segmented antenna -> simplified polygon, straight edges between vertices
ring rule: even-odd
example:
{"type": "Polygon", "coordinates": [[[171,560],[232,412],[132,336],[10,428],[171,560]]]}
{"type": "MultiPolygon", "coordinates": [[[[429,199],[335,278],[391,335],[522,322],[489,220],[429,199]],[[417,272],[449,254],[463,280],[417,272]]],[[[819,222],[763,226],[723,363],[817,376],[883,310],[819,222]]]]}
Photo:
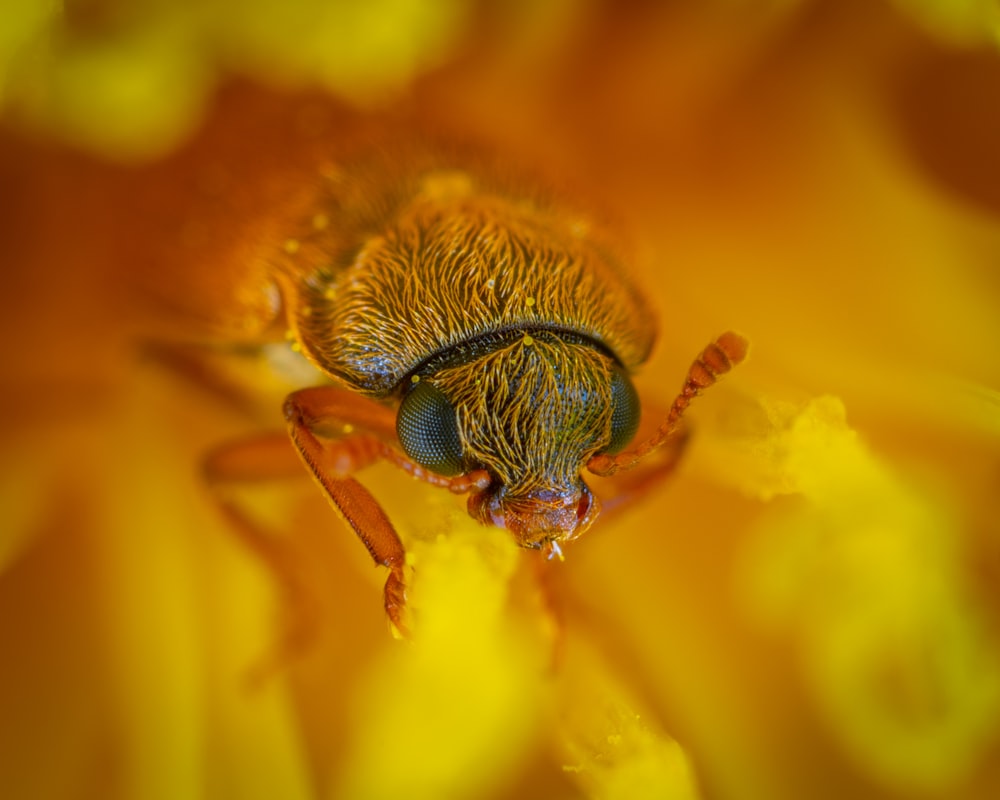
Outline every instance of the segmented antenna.
{"type": "Polygon", "coordinates": [[[610,476],[621,470],[629,469],[679,431],[682,417],[693,399],[746,358],[749,346],[747,339],[733,331],[728,331],[709,344],[690,367],[682,389],[673,402],[665,420],[653,434],[632,448],[616,455],[597,455],[587,463],[588,471],[600,476],[610,476]]]}

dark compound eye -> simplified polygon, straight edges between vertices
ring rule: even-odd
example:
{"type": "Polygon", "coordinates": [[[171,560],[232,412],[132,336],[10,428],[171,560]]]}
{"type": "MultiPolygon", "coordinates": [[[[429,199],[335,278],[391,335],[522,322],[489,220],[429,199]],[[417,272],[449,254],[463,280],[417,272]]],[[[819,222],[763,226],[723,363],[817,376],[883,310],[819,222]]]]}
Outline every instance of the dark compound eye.
{"type": "Polygon", "coordinates": [[[624,449],[634,436],[638,428],[640,416],[640,403],[638,394],[627,374],[622,368],[615,366],[612,373],[611,392],[612,413],[610,442],[604,452],[611,454],[617,453],[624,449]]]}
{"type": "Polygon", "coordinates": [[[463,451],[458,429],[456,413],[444,394],[429,382],[419,382],[404,398],[398,411],[396,425],[397,435],[405,452],[412,460],[436,473],[447,476],[457,475],[463,472],[463,451]]]}

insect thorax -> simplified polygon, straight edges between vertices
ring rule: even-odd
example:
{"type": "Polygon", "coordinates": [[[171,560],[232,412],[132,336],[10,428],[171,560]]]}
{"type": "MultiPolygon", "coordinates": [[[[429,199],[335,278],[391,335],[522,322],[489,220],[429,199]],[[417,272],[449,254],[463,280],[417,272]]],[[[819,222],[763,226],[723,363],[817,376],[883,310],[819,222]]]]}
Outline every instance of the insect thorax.
{"type": "Polygon", "coordinates": [[[360,391],[377,396],[391,395],[418,365],[453,348],[494,333],[513,330],[552,329],[574,332],[602,345],[629,369],[647,358],[654,334],[649,308],[606,241],[591,235],[589,226],[546,205],[517,198],[478,185],[466,173],[437,170],[414,182],[409,198],[385,204],[391,212],[360,227],[354,247],[345,247],[342,235],[331,249],[340,262],[296,275],[298,303],[293,310],[301,346],[322,369],[360,391]]]}

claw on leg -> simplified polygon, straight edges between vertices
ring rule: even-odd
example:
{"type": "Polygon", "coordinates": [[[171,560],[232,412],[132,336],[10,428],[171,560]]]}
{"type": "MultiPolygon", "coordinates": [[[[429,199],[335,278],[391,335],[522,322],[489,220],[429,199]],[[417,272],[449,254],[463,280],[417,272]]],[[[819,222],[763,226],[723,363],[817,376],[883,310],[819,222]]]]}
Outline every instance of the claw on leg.
{"type": "Polygon", "coordinates": [[[391,568],[390,574],[386,581],[384,589],[384,605],[392,634],[396,639],[405,639],[410,637],[410,631],[404,620],[406,605],[406,590],[402,567],[397,568],[391,568]]]}
{"type": "Polygon", "coordinates": [[[375,563],[391,570],[384,589],[384,604],[393,635],[399,638],[409,637],[409,630],[405,621],[406,601],[404,570],[406,561],[404,547],[393,525],[375,498],[351,474],[378,460],[388,461],[412,476],[428,483],[459,493],[485,489],[490,478],[482,469],[454,477],[439,476],[411,461],[395,447],[395,417],[386,407],[334,387],[325,386],[300,390],[289,396],[284,404],[290,437],[301,458],[328,498],[365,546],[375,563]],[[329,430],[349,431],[342,438],[328,438],[329,430]]]}

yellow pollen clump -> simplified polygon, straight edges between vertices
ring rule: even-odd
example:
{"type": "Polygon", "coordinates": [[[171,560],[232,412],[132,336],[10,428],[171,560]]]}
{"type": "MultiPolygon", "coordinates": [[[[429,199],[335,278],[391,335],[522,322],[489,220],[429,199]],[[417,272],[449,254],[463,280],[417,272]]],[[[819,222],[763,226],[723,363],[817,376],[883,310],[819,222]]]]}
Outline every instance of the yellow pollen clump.
{"type": "Polygon", "coordinates": [[[300,248],[300,243],[297,239],[291,238],[284,242],[283,247],[284,251],[288,254],[294,254],[298,252],[300,248]]]}

